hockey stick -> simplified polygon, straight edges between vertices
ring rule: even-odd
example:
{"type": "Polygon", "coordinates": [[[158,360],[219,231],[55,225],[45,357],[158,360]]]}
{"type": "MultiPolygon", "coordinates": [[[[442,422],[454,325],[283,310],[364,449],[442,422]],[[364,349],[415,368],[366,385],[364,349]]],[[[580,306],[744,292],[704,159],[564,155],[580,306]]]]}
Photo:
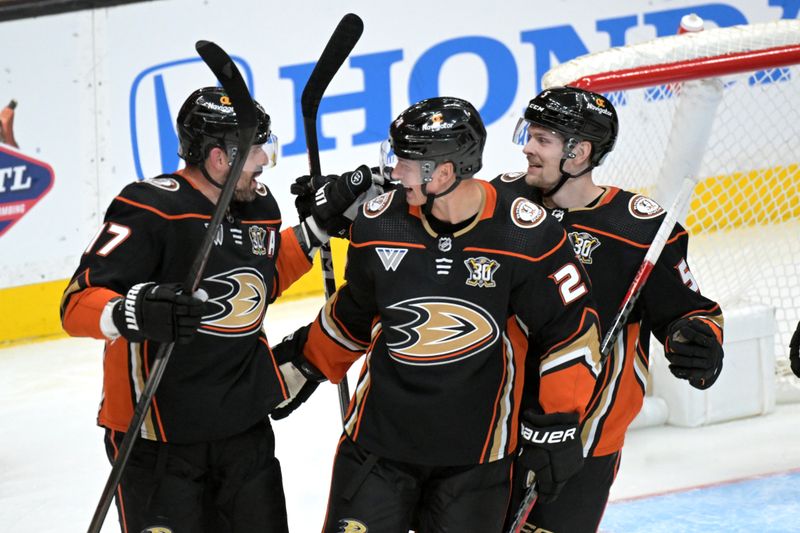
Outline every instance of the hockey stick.
{"type": "MultiPolygon", "coordinates": [[[[639,268],[621,303],[620,308],[613,320],[613,324],[604,337],[600,345],[601,361],[607,357],[627,321],[640,294],[663,250],[679,216],[684,210],[690,198],[697,181],[693,176],[686,176],[675,198],[651,243],[639,268]]],[[[527,490],[508,533],[520,533],[537,498],[536,485],[534,482],[527,490]]]]}
{"type": "MultiPolygon", "coordinates": [[[[314,68],[304,88],[301,98],[301,103],[310,174],[314,184],[314,177],[321,177],[321,169],[317,131],[317,115],[322,96],[330,83],[360,38],[363,31],[363,22],[357,15],[350,13],[343,17],[335,29],[314,68]]],[[[330,245],[327,243],[321,246],[320,254],[325,295],[326,301],[336,290],[332,258],[330,245]]],[[[346,374],[338,385],[339,402],[342,420],[344,421],[350,400],[348,381],[346,374]]]]}
{"type": "MultiPolygon", "coordinates": [[[[256,134],[257,126],[257,115],[256,108],[248,89],[237,68],[228,55],[216,44],[206,41],[197,41],[195,49],[215,75],[230,98],[238,119],[238,141],[235,153],[231,154],[231,165],[227,180],[222,189],[211,220],[208,225],[202,242],[183,284],[183,292],[189,294],[194,293],[199,286],[216,234],[233,196],[235,187],[256,134]]],[[[88,533],[99,533],[135,442],[163,375],[175,343],[165,343],[160,345],[141,396],[137,402],[132,419],[127,429],[92,520],[88,529],[88,533]]]]}

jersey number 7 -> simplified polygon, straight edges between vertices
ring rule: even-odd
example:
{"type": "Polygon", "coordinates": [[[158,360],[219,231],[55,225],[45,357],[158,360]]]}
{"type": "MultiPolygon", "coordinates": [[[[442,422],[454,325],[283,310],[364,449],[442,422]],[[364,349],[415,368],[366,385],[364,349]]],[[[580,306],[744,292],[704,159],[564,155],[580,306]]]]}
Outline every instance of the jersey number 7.
{"type": "Polygon", "coordinates": [[[131,232],[129,227],[115,223],[109,222],[102,225],[85,250],[84,255],[89,253],[103,234],[106,232],[114,236],[95,252],[96,254],[105,257],[130,236],[131,232]]]}

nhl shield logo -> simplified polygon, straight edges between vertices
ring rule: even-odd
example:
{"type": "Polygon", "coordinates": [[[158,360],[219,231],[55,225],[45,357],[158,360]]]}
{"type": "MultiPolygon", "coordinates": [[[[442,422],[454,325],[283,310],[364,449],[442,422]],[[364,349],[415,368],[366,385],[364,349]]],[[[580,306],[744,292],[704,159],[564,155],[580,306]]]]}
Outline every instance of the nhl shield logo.
{"type": "Polygon", "coordinates": [[[449,252],[452,248],[452,237],[440,237],[438,241],[438,249],[442,252],[449,252]]]}
{"type": "Polygon", "coordinates": [[[4,144],[0,144],[0,237],[25,215],[51,190],[54,180],[54,171],[48,164],[25,155],[4,144]]]}

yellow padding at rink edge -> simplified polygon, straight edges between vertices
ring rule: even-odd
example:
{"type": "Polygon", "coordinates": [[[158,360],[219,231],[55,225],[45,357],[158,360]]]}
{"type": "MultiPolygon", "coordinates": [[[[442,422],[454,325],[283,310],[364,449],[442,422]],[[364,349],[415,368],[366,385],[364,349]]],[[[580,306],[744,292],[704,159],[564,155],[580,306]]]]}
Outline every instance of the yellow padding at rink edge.
{"type": "MultiPolygon", "coordinates": [[[[68,283],[66,279],[30,285],[0,289],[0,347],[47,338],[66,336],[60,325],[59,308],[62,294],[68,283]]],[[[323,293],[323,289],[319,253],[312,269],[285,291],[279,300],[304,297],[323,293]]],[[[342,283],[346,258],[347,241],[342,239],[331,239],[337,287],[342,283]]]]}
{"type": "Polygon", "coordinates": [[[800,219],[800,167],[796,163],[791,165],[711,177],[703,180],[696,186],[685,226],[691,234],[708,233],[720,230],[728,230],[740,227],[773,224],[800,219]]]}
{"type": "Polygon", "coordinates": [[[0,289],[0,347],[9,343],[16,343],[41,339],[45,337],[62,336],[66,335],[60,327],[59,307],[62,294],[67,285],[68,280],[58,280],[43,283],[0,289]]]}

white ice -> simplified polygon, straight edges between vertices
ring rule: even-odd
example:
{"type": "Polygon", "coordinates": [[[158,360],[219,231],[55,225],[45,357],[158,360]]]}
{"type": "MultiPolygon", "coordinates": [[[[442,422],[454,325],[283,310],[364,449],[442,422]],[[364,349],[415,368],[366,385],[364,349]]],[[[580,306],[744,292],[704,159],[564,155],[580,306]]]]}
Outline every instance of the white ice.
{"type": "MultiPolygon", "coordinates": [[[[102,443],[102,431],[94,424],[101,388],[102,343],[88,339],[65,339],[0,349],[0,531],[75,532],[86,531],[109,471],[102,443]]],[[[620,499],[792,469],[800,467],[800,404],[779,406],[774,414],[694,429],[667,426],[629,431],[618,479],[612,489],[612,500],[620,499]]],[[[301,410],[275,425],[277,452],[282,464],[291,532],[302,533],[319,531],[324,514],[333,454],[341,430],[335,386],[324,384],[301,410]]],[[[283,335],[312,320],[322,301],[318,298],[277,304],[269,308],[267,327],[271,342],[279,341],[283,335]]],[[[102,532],[120,531],[113,505],[102,532]]],[[[352,388],[357,370],[352,370],[350,379],[352,388]]]]}

